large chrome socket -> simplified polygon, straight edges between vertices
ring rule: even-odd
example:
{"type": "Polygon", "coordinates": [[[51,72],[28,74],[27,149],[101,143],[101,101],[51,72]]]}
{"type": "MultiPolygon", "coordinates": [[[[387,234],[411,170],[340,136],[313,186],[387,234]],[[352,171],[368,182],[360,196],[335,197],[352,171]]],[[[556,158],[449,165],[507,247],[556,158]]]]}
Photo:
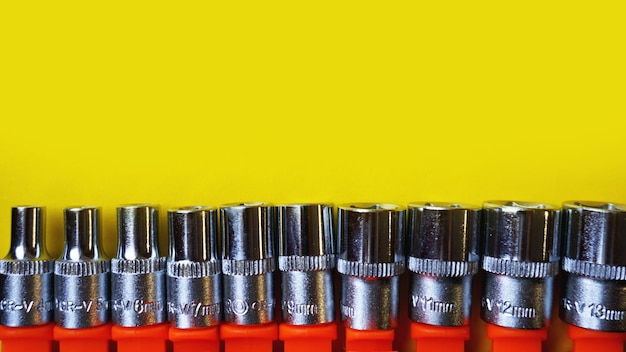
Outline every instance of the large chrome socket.
{"type": "Polygon", "coordinates": [[[560,303],[560,316],[567,323],[587,329],[614,332],[626,332],[626,205],[601,202],[579,201],[570,201],[563,204],[563,217],[565,242],[563,264],[563,284],[560,303]]]}
{"type": "Polygon", "coordinates": [[[108,323],[110,318],[109,308],[110,290],[110,263],[102,250],[101,237],[100,208],[94,207],[75,207],[65,209],[64,215],[65,229],[65,247],[62,255],[55,263],[54,284],[55,306],[54,316],[56,324],[62,327],[71,329],[92,327],[108,323]]]}
{"type": "Polygon", "coordinates": [[[168,210],[169,236],[169,256],[167,266],[167,290],[169,319],[172,325],[177,328],[199,328],[217,325],[221,320],[222,311],[221,264],[218,255],[219,244],[218,239],[217,208],[197,206],[168,210]]]}
{"type": "Polygon", "coordinates": [[[282,284],[282,300],[281,304],[283,320],[288,324],[297,325],[307,325],[334,322],[334,306],[332,276],[332,270],[335,265],[332,211],[332,206],[324,204],[294,204],[277,206],[279,249],[278,265],[281,272],[282,284]]]}
{"type": "Polygon", "coordinates": [[[485,272],[483,295],[481,301],[481,316],[486,322],[500,326],[521,329],[542,329],[550,319],[551,312],[554,276],[559,272],[559,235],[560,215],[558,207],[547,204],[509,201],[492,201],[484,203],[484,248],[482,268],[485,272]]]}
{"type": "Polygon", "coordinates": [[[397,324],[398,308],[398,278],[405,270],[404,235],[405,210],[401,206],[390,204],[361,203],[338,206],[338,251],[337,270],[342,275],[341,310],[342,320],[347,327],[359,330],[385,330],[394,328],[397,324]]]}
{"type": "Polygon", "coordinates": [[[472,276],[477,272],[479,257],[477,251],[477,241],[480,224],[480,208],[477,206],[453,203],[411,203],[408,207],[408,226],[409,249],[408,268],[413,274],[409,302],[409,314],[412,321],[439,326],[457,326],[469,324],[471,301],[471,288],[472,276]]]}
{"type": "Polygon", "coordinates": [[[111,259],[111,306],[112,323],[124,327],[133,327],[151,325],[166,322],[166,258],[160,256],[158,248],[158,210],[155,206],[143,205],[131,205],[118,208],[118,248],[116,258],[111,259]]]}
{"type": "Polygon", "coordinates": [[[54,261],[46,251],[44,235],[45,222],[44,218],[45,212],[44,207],[28,206],[12,207],[11,240],[9,252],[0,262],[0,325],[12,327],[22,327],[42,325],[51,322],[53,318],[53,279],[54,261]]]}
{"type": "Polygon", "coordinates": [[[230,323],[244,325],[269,323],[274,320],[274,313],[276,304],[273,292],[273,273],[275,269],[274,246],[274,208],[266,203],[238,203],[224,205],[220,208],[222,244],[222,265],[224,292],[224,320],[230,323]]]}

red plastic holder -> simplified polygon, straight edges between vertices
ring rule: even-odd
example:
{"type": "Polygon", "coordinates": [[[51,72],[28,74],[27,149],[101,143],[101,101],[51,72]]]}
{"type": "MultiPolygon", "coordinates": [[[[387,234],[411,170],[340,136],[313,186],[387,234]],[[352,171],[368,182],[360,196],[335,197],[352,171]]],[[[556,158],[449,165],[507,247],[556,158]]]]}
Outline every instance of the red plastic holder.
{"type": "Polygon", "coordinates": [[[0,339],[2,342],[2,352],[21,352],[25,351],[34,352],[50,352],[52,348],[53,333],[54,325],[50,323],[44,325],[28,327],[14,327],[0,326],[0,339]]]}
{"type": "Polygon", "coordinates": [[[55,340],[59,341],[59,352],[82,352],[86,351],[93,352],[108,352],[111,338],[111,324],[106,324],[104,325],[89,328],[73,329],[69,329],[58,326],[54,326],[53,335],[55,340]]]}
{"type": "Polygon", "coordinates": [[[411,336],[416,342],[416,352],[438,351],[436,350],[451,352],[463,352],[465,349],[465,342],[470,338],[470,330],[469,325],[449,327],[447,326],[437,326],[420,323],[412,322],[410,330],[411,336]]]}
{"type": "Polygon", "coordinates": [[[542,352],[542,341],[547,340],[547,327],[539,329],[517,329],[502,327],[491,324],[487,324],[487,337],[492,340],[492,352],[542,352]]]}
{"type": "Polygon", "coordinates": [[[238,325],[225,323],[220,326],[220,336],[225,344],[225,352],[246,352],[250,351],[261,352],[272,352],[273,341],[278,340],[278,325],[274,323],[254,325],[238,325]]]}
{"type": "Polygon", "coordinates": [[[159,352],[166,352],[166,342],[168,338],[169,326],[164,323],[147,326],[137,327],[123,327],[115,325],[112,326],[112,339],[117,342],[117,352],[136,352],[140,351],[159,352]]]}
{"type": "Polygon", "coordinates": [[[347,352],[353,351],[372,352],[376,351],[381,352],[385,351],[386,352],[393,351],[393,342],[395,335],[394,330],[357,330],[349,328],[346,328],[346,338],[345,343],[347,352]]]}
{"type": "Polygon", "coordinates": [[[169,329],[169,339],[173,345],[173,352],[220,352],[219,326],[212,326],[214,327],[198,328],[182,329],[171,327],[169,329]]]}
{"type": "Polygon", "coordinates": [[[279,339],[284,341],[284,352],[328,352],[332,351],[332,341],[337,338],[337,327],[335,323],[331,323],[311,325],[293,325],[284,323],[279,326],[279,339]]]}
{"type": "Polygon", "coordinates": [[[605,352],[622,352],[624,349],[624,341],[626,341],[626,332],[608,332],[586,329],[571,325],[568,325],[568,334],[573,342],[573,352],[594,352],[598,351],[605,352]]]}

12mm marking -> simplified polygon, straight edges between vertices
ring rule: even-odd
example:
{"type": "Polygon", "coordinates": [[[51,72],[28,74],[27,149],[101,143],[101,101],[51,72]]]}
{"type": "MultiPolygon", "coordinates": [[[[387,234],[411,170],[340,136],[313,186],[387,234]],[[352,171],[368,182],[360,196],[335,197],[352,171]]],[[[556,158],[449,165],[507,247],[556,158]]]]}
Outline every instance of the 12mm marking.
{"type": "Polygon", "coordinates": [[[499,314],[507,315],[518,318],[535,318],[537,315],[536,309],[532,307],[514,306],[510,301],[502,300],[494,300],[490,298],[483,297],[481,303],[482,307],[499,314]]]}

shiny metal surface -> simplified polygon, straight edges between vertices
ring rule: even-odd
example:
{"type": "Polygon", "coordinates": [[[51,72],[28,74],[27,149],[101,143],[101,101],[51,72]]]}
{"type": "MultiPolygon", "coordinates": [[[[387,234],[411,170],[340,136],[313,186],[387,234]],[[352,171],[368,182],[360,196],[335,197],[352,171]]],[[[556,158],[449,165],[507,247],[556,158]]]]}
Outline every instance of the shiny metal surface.
{"type": "Polygon", "coordinates": [[[220,209],[223,251],[223,259],[230,260],[261,260],[274,257],[274,209],[270,204],[259,202],[257,203],[235,203],[222,205],[220,209]]]}
{"type": "Polygon", "coordinates": [[[338,206],[338,258],[345,261],[368,264],[391,263],[404,263],[404,233],[405,211],[402,207],[392,204],[359,203],[338,206]]]}
{"type": "Polygon", "coordinates": [[[564,229],[565,243],[563,263],[563,286],[561,292],[560,316],[566,322],[583,328],[603,331],[622,332],[626,331],[626,254],[626,205],[603,202],[581,201],[564,202],[564,229]]]}
{"type": "Polygon", "coordinates": [[[603,202],[581,201],[572,201],[563,203],[563,223],[565,240],[564,257],[579,261],[609,266],[626,266],[626,221],[626,205],[603,202]]]}
{"type": "Polygon", "coordinates": [[[328,270],[320,271],[284,271],[281,273],[282,277],[282,295],[281,308],[284,322],[294,325],[307,325],[328,323],[334,321],[335,310],[333,292],[332,272],[328,270]]]}
{"type": "Polygon", "coordinates": [[[334,255],[334,246],[332,205],[326,204],[301,204],[281,205],[277,206],[277,225],[279,245],[278,250],[278,255],[282,257],[296,256],[297,257],[308,257],[330,255],[334,255]]]}
{"type": "Polygon", "coordinates": [[[472,275],[466,275],[458,277],[446,277],[427,275],[417,275],[412,275],[411,290],[409,296],[409,316],[411,320],[426,324],[440,326],[457,326],[469,324],[469,319],[471,307],[471,289],[472,275]]]}
{"type": "Polygon", "coordinates": [[[560,212],[557,206],[539,203],[508,201],[492,201],[484,204],[484,248],[482,268],[485,272],[485,277],[481,302],[481,317],[489,323],[506,327],[522,329],[537,329],[543,327],[550,317],[553,289],[553,277],[558,273],[560,218],[560,212]]]}
{"type": "Polygon", "coordinates": [[[167,265],[167,296],[169,320],[172,325],[177,328],[196,328],[212,326],[217,324],[221,321],[222,309],[221,263],[218,257],[218,224],[216,208],[197,206],[168,210],[169,236],[169,250],[170,254],[167,265]]]}
{"type": "Polygon", "coordinates": [[[416,258],[463,262],[478,261],[477,244],[478,232],[480,224],[480,207],[474,205],[454,203],[430,202],[419,203],[415,202],[408,205],[407,236],[409,240],[409,256],[416,258]]]}
{"type": "Polygon", "coordinates": [[[342,275],[341,314],[343,322],[350,328],[362,330],[379,329],[390,329],[396,326],[398,310],[398,276],[405,270],[404,246],[404,231],[405,211],[402,207],[391,204],[359,203],[338,206],[338,254],[337,269],[342,275]]]}
{"type": "Polygon", "coordinates": [[[453,203],[426,203],[411,203],[408,207],[408,236],[410,244],[408,269],[413,272],[411,290],[409,297],[410,318],[414,321],[431,325],[448,326],[468,325],[471,302],[471,278],[477,272],[478,264],[477,242],[480,219],[480,210],[478,206],[453,203]]]}
{"type": "Polygon", "coordinates": [[[65,227],[65,246],[62,256],[55,262],[54,285],[55,307],[54,315],[56,324],[65,328],[84,328],[97,326],[107,323],[110,317],[109,307],[110,299],[110,262],[101,250],[100,221],[100,208],[94,207],[77,207],[64,209],[65,227]]]}
{"type": "Polygon", "coordinates": [[[359,330],[386,330],[396,328],[398,319],[398,306],[399,300],[398,283],[399,277],[395,276],[382,278],[373,279],[346,275],[342,275],[341,303],[340,310],[343,321],[346,327],[359,330]]]}
{"type": "Polygon", "coordinates": [[[242,325],[264,324],[274,321],[274,315],[276,304],[273,292],[273,273],[266,273],[248,276],[244,275],[223,275],[224,294],[224,320],[230,323],[242,325]]]}
{"type": "Polygon", "coordinates": [[[332,210],[332,206],[324,204],[294,204],[277,206],[279,249],[279,269],[282,273],[282,296],[281,307],[283,319],[286,323],[294,325],[305,325],[326,323],[334,321],[334,308],[332,274],[331,270],[334,266],[334,245],[332,210]]]}
{"type": "Polygon", "coordinates": [[[118,246],[116,258],[129,260],[153,258],[159,258],[158,243],[158,208],[147,204],[138,204],[122,206],[117,208],[118,236],[118,246]]]}
{"type": "Polygon", "coordinates": [[[165,276],[166,258],[160,256],[158,248],[158,211],[156,207],[148,205],[130,205],[118,208],[118,246],[117,257],[111,260],[111,319],[114,324],[127,327],[151,325],[166,322],[166,280],[165,276]]]}
{"type": "Polygon", "coordinates": [[[492,201],[484,203],[484,220],[485,226],[484,241],[484,255],[487,256],[521,262],[546,262],[559,261],[559,239],[560,219],[559,208],[553,205],[529,202],[507,201],[492,201]]]}
{"type": "Polygon", "coordinates": [[[28,206],[12,207],[11,240],[9,252],[6,257],[0,260],[0,325],[15,327],[23,327],[41,325],[53,321],[53,278],[54,262],[47,253],[45,246],[44,230],[45,226],[45,211],[44,207],[28,206]]]}
{"type": "Polygon", "coordinates": [[[275,301],[273,293],[273,273],[275,269],[274,246],[274,228],[275,224],[274,209],[269,203],[238,203],[223,205],[220,209],[220,215],[222,242],[222,265],[224,292],[224,318],[226,322],[243,325],[268,323],[274,320],[275,301]]]}
{"type": "Polygon", "coordinates": [[[560,317],[564,322],[587,329],[611,332],[626,332],[626,286],[623,280],[602,280],[563,272],[562,295],[560,301],[560,317]]]}
{"type": "Polygon", "coordinates": [[[3,260],[48,260],[50,258],[45,248],[44,233],[45,235],[45,208],[37,206],[18,206],[12,208],[11,225],[11,239],[9,252],[3,260]]]}
{"type": "Polygon", "coordinates": [[[553,283],[554,279],[550,277],[542,278],[529,278],[513,277],[502,275],[491,275],[487,272],[485,279],[483,295],[481,299],[481,315],[482,319],[492,324],[520,329],[537,329],[542,328],[549,322],[551,315],[553,283]]]}

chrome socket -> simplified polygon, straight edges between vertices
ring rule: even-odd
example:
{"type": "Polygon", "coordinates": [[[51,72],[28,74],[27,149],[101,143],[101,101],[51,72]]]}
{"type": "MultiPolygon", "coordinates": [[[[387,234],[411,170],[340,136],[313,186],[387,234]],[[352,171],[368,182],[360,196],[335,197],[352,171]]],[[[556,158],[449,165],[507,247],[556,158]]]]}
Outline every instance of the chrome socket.
{"type": "Polygon", "coordinates": [[[33,206],[12,207],[11,240],[9,252],[0,262],[0,325],[12,327],[24,327],[41,325],[51,322],[53,318],[53,280],[54,260],[50,258],[45,248],[44,230],[45,226],[45,208],[33,206]]]}
{"type": "Polygon", "coordinates": [[[332,206],[324,204],[295,204],[278,206],[277,210],[279,247],[278,266],[281,272],[282,284],[282,299],[281,306],[284,323],[295,325],[307,325],[328,323],[334,321],[334,306],[332,276],[332,270],[335,265],[332,212],[332,206]]]}
{"type": "Polygon", "coordinates": [[[219,244],[218,239],[218,229],[217,208],[197,206],[168,210],[169,240],[169,256],[167,266],[167,291],[168,311],[170,323],[177,328],[199,328],[217,325],[221,320],[222,311],[221,272],[221,263],[218,257],[219,244]]]}
{"type": "Polygon", "coordinates": [[[560,303],[560,317],[569,324],[588,329],[612,332],[626,332],[626,301],[623,296],[626,291],[626,214],[626,205],[601,202],[579,201],[570,201],[563,204],[563,216],[565,243],[563,263],[563,284],[560,303]]]}
{"type": "Polygon", "coordinates": [[[261,324],[272,322],[276,305],[273,290],[273,273],[275,269],[274,246],[274,208],[266,203],[238,203],[223,205],[220,210],[222,242],[222,265],[224,292],[224,322],[242,325],[261,324]]]}
{"type": "Polygon", "coordinates": [[[337,268],[342,277],[341,310],[342,320],[347,327],[359,330],[385,330],[394,328],[397,324],[398,308],[398,276],[402,274],[405,268],[404,241],[404,232],[405,210],[400,206],[391,204],[360,203],[338,206],[338,253],[337,268]]]}
{"type": "Polygon", "coordinates": [[[482,268],[485,272],[483,295],[481,301],[481,316],[486,322],[500,326],[521,329],[542,329],[550,319],[552,303],[553,280],[559,269],[559,245],[560,214],[558,207],[546,204],[538,203],[507,201],[492,201],[484,203],[484,251],[482,259],[482,268]]]}
{"type": "Polygon", "coordinates": [[[118,248],[116,258],[111,259],[111,319],[114,324],[125,327],[133,327],[151,325],[167,322],[166,309],[166,258],[160,256],[158,248],[158,210],[155,206],[143,205],[130,205],[117,208],[118,224],[118,248]]]}
{"type": "Polygon", "coordinates": [[[408,268],[412,273],[412,281],[409,299],[409,317],[415,322],[439,326],[457,326],[469,324],[471,301],[471,288],[472,276],[477,272],[479,257],[477,251],[477,243],[480,220],[480,206],[451,203],[428,203],[411,203],[408,207],[408,225],[409,249],[408,268]]]}
{"type": "Polygon", "coordinates": [[[110,291],[110,262],[102,251],[101,237],[100,208],[94,207],[76,207],[64,209],[65,232],[65,245],[63,255],[55,262],[54,283],[55,307],[54,315],[56,324],[62,327],[71,329],[93,327],[108,323],[110,319],[109,307],[110,291]]]}

